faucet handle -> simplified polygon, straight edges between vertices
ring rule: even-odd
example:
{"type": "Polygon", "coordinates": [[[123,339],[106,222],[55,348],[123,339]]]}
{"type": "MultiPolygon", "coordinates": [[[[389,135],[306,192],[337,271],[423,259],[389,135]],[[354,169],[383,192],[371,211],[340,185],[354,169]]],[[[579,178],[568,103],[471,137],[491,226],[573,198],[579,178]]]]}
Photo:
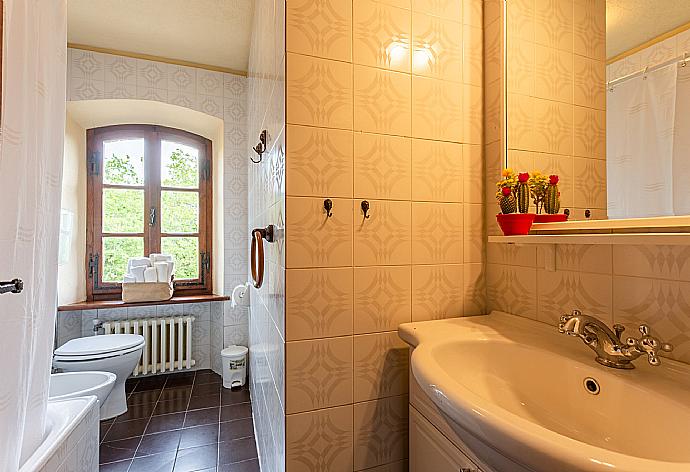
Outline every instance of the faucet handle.
{"type": "Polygon", "coordinates": [[[639,330],[642,335],[643,336],[639,339],[628,337],[626,341],[627,345],[633,347],[641,353],[639,354],[647,354],[649,364],[655,366],[659,365],[661,362],[659,357],[662,352],[671,352],[673,349],[673,345],[662,341],[658,338],[652,335],[649,326],[645,324],[639,325],[639,330]]]}

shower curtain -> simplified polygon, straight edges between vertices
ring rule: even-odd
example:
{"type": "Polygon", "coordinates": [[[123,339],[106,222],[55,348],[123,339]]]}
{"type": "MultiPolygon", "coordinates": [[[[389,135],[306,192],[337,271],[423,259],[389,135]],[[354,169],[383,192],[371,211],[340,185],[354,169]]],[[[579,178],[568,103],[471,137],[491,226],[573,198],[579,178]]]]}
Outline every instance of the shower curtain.
{"type": "Polygon", "coordinates": [[[614,86],[607,95],[607,178],[608,218],[628,218],[657,216],[690,215],[690,119],[687,108],[690,98],[690,67],[680,67],[675,63],[658,70],[633,78],[614,86]]]}
{"type": "Polygon", "coordinates": [[[0,281],[20,277],[24,282],[24,293],[0,295],[0,343],[2,355],[0,367],[0,471],[16,471],[25,458],[40,444],[46,431],[46,410],[56,309],[59,222],[65,111],[66,61],[66,0],[4,0],[2,98],[0,124],[0,281]]]}

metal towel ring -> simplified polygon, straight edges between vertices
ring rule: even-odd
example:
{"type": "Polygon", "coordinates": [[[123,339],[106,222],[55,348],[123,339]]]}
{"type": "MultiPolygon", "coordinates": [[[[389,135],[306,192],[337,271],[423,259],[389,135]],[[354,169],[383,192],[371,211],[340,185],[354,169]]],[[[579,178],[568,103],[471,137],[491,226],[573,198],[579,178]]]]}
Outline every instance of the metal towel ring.
{"type": "Polygon", "coordinates": [[[270,225],[265,228],[257,228],[252,230],[251,247],[251,272],[255,288],[261,288],[264,277],[264,249],[263,242],[264,238],[268,242],[274,242],[274,225],[270,225]]]}

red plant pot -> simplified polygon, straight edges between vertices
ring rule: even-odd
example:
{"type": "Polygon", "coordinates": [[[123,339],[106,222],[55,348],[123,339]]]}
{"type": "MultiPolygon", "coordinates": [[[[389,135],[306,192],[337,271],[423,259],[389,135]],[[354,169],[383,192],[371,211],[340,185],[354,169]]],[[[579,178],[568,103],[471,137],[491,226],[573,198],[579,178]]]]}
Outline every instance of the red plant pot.
{"type": "Polygon", "coordinates": [[[564,222],[568,220],[568,215],[564,214],[537,214],[534,219],[534,223],[541,223],[560,222],[564,222]]]}
{"type": "Polygon", "coordinates": [[[536,215],[532,213],[528,213],[524,214],[520,213],[515,213],[511,214],[497,214],[496,217],[499,225],[504,235],[508,236],[515,235],[526,235],[528,234],[536,215]]]}

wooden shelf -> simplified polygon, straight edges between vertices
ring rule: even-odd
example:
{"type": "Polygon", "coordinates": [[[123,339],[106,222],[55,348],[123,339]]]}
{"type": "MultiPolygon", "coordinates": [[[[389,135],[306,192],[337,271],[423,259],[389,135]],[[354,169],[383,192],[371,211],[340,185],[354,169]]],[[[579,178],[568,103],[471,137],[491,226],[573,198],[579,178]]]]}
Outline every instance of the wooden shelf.
{"type": "Polygon", "coordinates": [[[585,245],[690,245],[690,233],[665,233],[619,233],[597,234],[534,234],[519,236],[488,236],[488,243],[518,244],[562,244],[585,245]]]}
{"type": "Polygon", "coordinates": [[[59,306],[57,311],[73,311],[114,308],[140,306],[163,305],[173,304],[196,303],[219,301],[225,301],[230,300],[229,296],[211,294],[207,295],[199,295],[175,296],[169,300],[164,301],[128,303],[121,300],[103,301],[86,301],[65,305],[59,306]]]}

